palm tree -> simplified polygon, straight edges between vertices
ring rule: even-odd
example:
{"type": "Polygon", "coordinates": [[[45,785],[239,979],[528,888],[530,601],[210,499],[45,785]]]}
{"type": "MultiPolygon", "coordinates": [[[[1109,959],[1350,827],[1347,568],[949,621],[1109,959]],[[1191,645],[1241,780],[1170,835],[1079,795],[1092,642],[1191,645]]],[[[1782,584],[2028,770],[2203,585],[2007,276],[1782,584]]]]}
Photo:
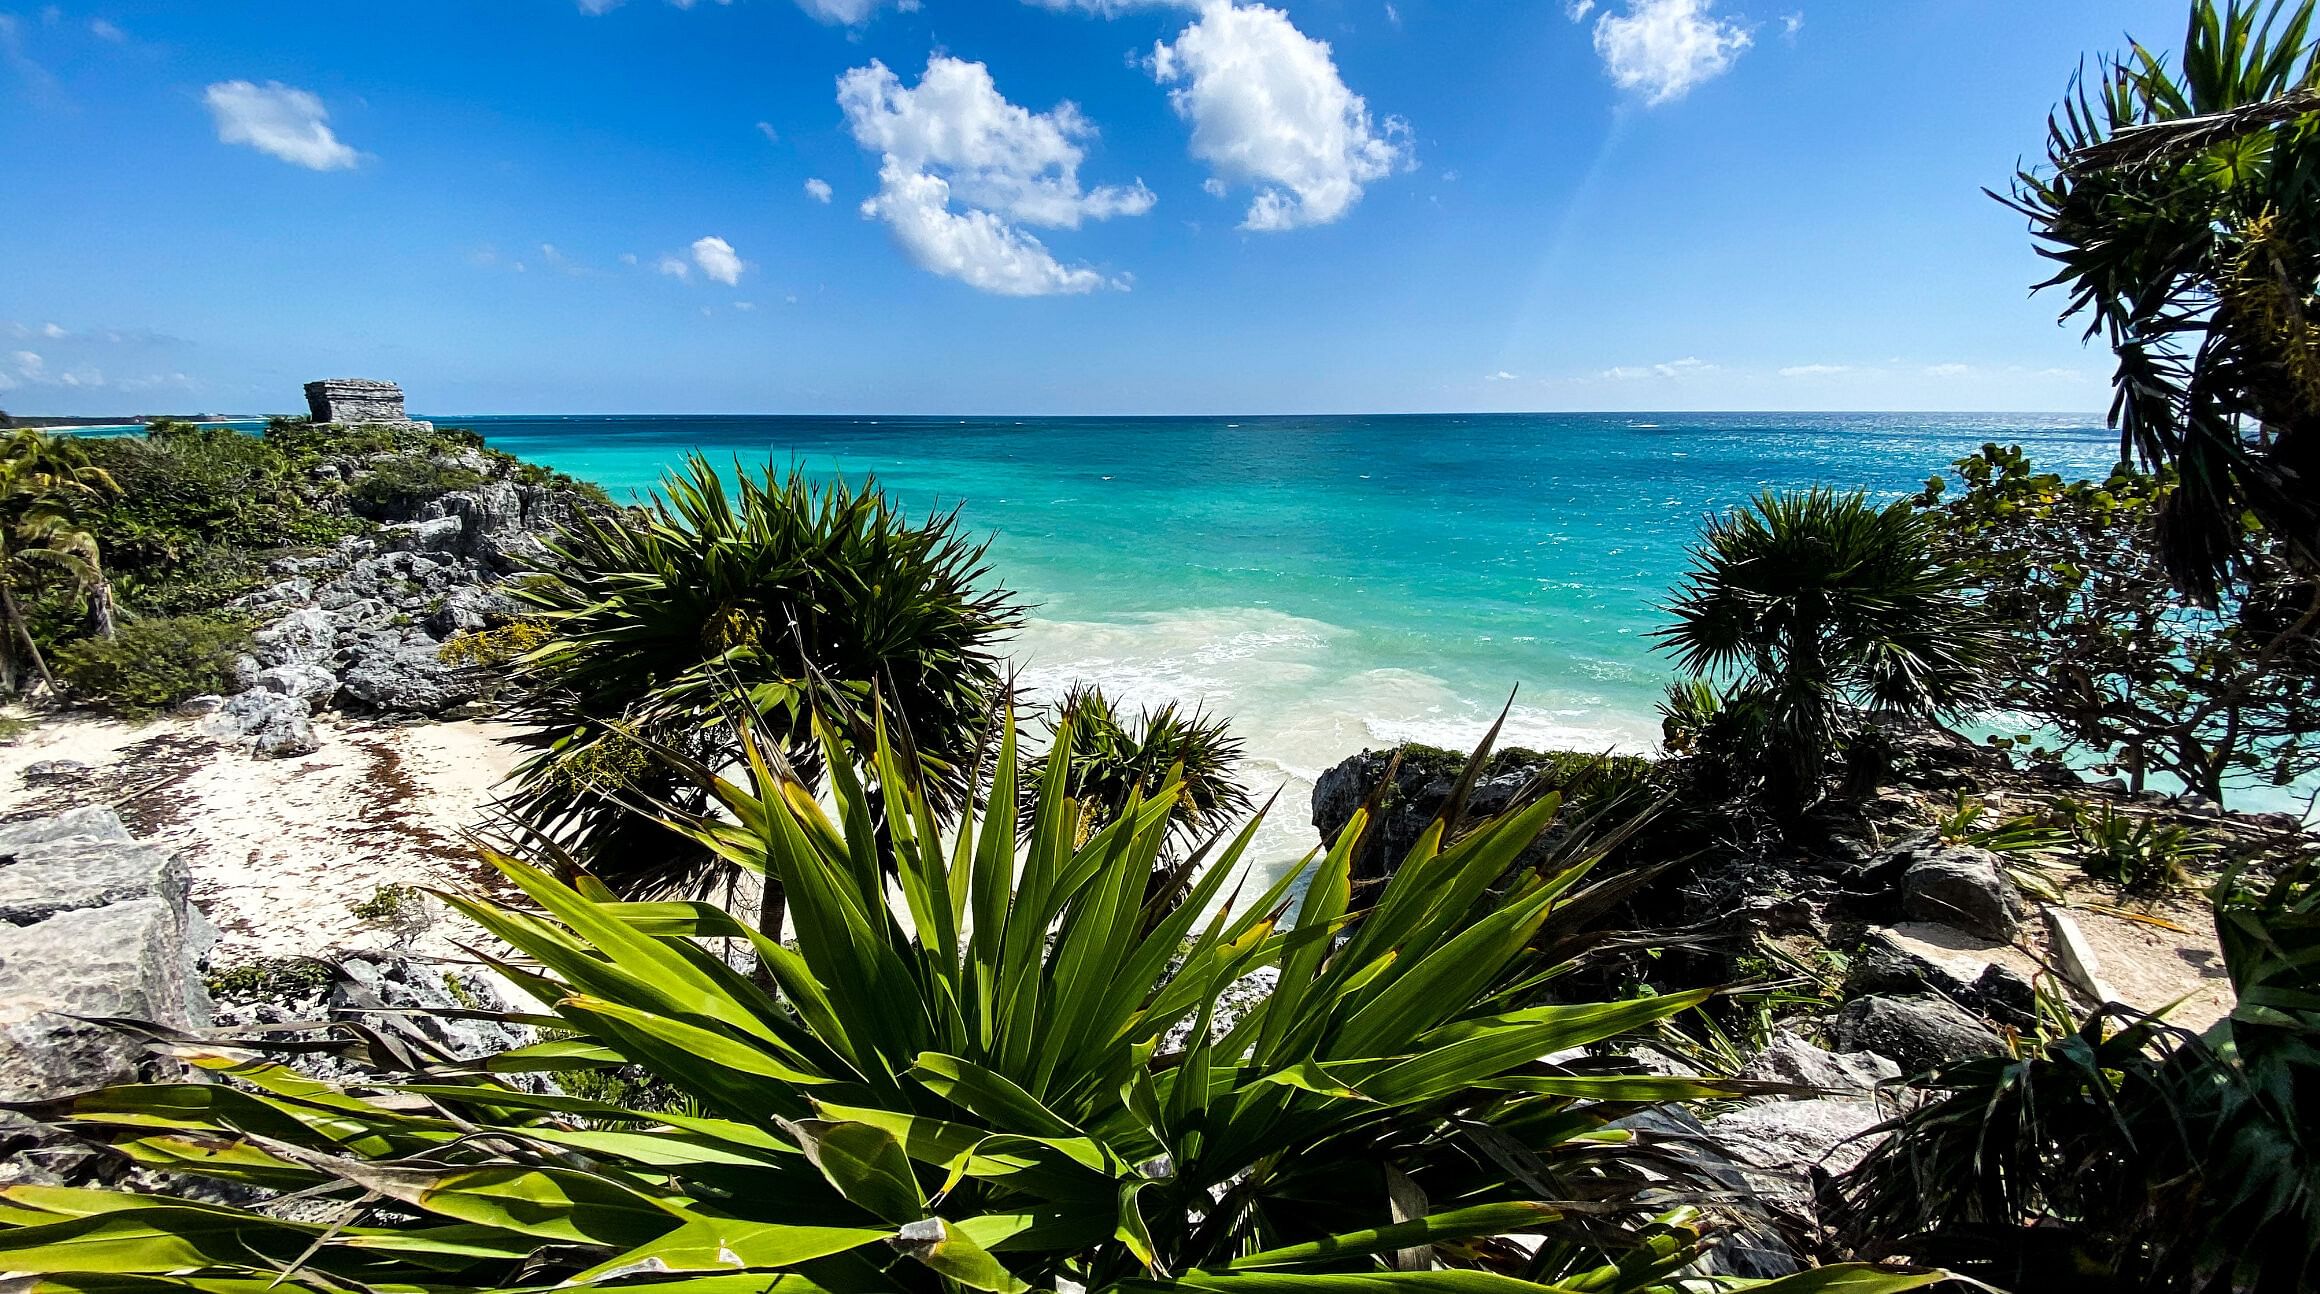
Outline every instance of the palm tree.
{"type": "Polygon", "coordinates": [[[1069,743],[1068,795],[1082,807],[1082,834],[1090,834],[1117,819],[1134,799],[1151,797],[1174,777],[1183,787],[1175,803],[1170,851],[1181,837],[1211,835],[1253,809],[1253,800],[1238,770],[1245,754],[1242,740],[1231,733],[1229,720],[1197,711],[1187,714],[1174,702],[1144,711],[1132,720],[1123,719],[1114,702],[1096,687],[1074,685],[1053,709],[1047,723],[1054,741],[1069,743]]]}
{"type": "Polygon", "coordinates": [[[73,523],[66,506],[73,498],[117,489],[108,473],[89,464],[79,444],[24,427],[0,436],[0,536],[0,644],[0,692],[12,694],[20,690],[24,663],[53,691],[56,683],[23,613],[17,592],[37,580],[43,568],[60,571],[89,593],[102,632],[111,633],[111,596],[95,537],[73,523]]]}
{"type": "Polygon", "coordinates": [[[1777,807],[1800,812],[1816,799],[1824,773],[1863,713],[1923,719],[1955,714],[1977,699],[1987,647],[1970,611],[1961,572],[1935,558],[1926,521],[1905,500],[1879,509],[1863,495],[1819,488],[1786,494],[1765,493],[1746,508],[1710,521],[1670,610],[1677,622],[1653,634],[1689,674],[1730,676],[1733,687],[1720,706],[1736,729],[1761,744],[1766,787],[1777,807]]]}
{"type": "Polygon", "coordinates": [[[641,895],[700,890],[732,873],[705,849],[681,848],[649,814],[656,807],[698,811],[707,793],[654,754],[665,749],[715,769],[737,758],[727,711],[737,703],[768,730],[807,784],[819,785],[822,763],[809,718],[818,706],[847,740],[865,743],[881,707],[946,813],[965,803],[976,753],[1008,688],[996,649],[1022,617],[1013,595],[989,585],[984,545],[963,536],[955,512],[912,521],[874,483],[817,485],[801,473],[736,472],[733,486],[696,454],[640,509],[579,519],[512,588],[536,613],[551,639],[516,662],[517,706],[541,752],[522,767],[510,806],[521,819],[586,862],[618,892],[641,895]]]}
{"type": "Polygon", "coordinates": [[[2160,541],[2174,581],[2191,597],[2212,606],[2246,542],[2245,514],[2290,545],[2307,567],[2320,570],[2320,206],[2320,46],[2312,39],[2316,0],[2194,0],[2178,69],[2139,44],[2078,80],[2049,124],[2048,169],[2021,171],[2004,201],[2029,218],[2040,252],[2059,267],[2039,288],[2060,287],[2069,294],[2063,319],[2085,316],[2087,338],[2101,337],[2117,356],[2111,417],[2126,453],[2175,470],[2181,483],[2161,517],[2160,541]]]}

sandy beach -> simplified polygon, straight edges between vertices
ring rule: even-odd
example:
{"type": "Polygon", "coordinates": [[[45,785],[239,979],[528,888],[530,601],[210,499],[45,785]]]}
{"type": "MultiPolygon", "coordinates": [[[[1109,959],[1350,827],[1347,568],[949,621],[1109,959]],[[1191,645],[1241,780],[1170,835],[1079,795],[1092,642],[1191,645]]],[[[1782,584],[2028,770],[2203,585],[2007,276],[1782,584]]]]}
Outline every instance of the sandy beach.
{"type": "Polygon", "coordinates": [[[522,757],[509,725],[477,721],[383,724],[334,715],[316,719],[320,748],[306,757],[266,761],[216,746],[186,720],[167,718],[136,724],[93,716],[51,716],[0,749],[0,820],[37,816],[89,803],[111,805],[133,832],[179,851],[191,869],[195,900],[220,931],[212,964],[227,966],[256,957],[319,956],[346,949],[400,946],[421,954],[454,955],[457,933],[431,899],[403,905],[391,913],[358,916],[357,905],[376,907],[382,886],[453,889],[487,887],[491,875],[467,843],[466,834],[490,821],[494,791],[522,757]],[[77,761],[90,771],[70,780],[26,782],[25,768],[48,761],[77,761]]]}

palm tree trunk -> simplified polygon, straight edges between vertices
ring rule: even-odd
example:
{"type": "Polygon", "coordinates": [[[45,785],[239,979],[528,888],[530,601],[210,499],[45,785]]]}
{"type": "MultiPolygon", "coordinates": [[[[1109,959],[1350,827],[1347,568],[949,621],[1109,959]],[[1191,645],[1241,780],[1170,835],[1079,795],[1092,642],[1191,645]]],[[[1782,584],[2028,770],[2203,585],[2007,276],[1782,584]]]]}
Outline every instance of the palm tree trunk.
{"type": "Polygon", "coordinates": [[[110,640],[117,635],[116,602],[110,579],[99,573],[89,585],[89,628],[94,636],[110,640]]]}
{"type": "Polygon", "coordinates": [[[28,658],[44,684],[53,693],[56,689],[55,681],[38,646],[25,622],[11,586],[0,581],[0,615],[4,615],[8,629],[20,640],[26,649],[28,658]]]}

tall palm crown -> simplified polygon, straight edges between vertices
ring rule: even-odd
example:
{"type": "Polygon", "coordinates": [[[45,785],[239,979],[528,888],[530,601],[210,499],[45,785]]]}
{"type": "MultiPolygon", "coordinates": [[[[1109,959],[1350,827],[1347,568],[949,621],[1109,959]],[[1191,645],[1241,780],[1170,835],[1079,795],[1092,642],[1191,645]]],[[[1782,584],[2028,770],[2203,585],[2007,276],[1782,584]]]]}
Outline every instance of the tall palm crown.
{"type": "Polygon", "coordinates": [[[1710,522],[1670,609],[1677,621],[1653,635],[1693,674],[1737,675],[1737,700],[1759,712],[1767,739],[1799,779],[1817,780],[1822,762],[1844,738],[1849,716],[1856,711],[1924,716],[1956,713],[1977,697],[1986,647],[1966,601],[1963,574],[1935,557],[1927,524],[1905,500],[1879,509],[1862,494],[1819,489],[1761,496],[1750,506],[1710,522]]]}
{"type": "Polygon", "coordinates": [[[2112,413],[2125,452],[2176,470],[2181,483],[2162,518],[2161,541],[2177,585],[2211,604],[2245,542],[2241,516],[2249,512],[2320,570],[2320,213],[2320,47],[2311,39],[2316,0],[2195,2],[2177,69],[2141,45],[2080,78],[2049,124],[2048,169],[2020,173],[2006,201],[2029,218],[2041,252],[2059,267],[2043,284],[2068,291],[2065,319],[2085,315],[2089,339],[2100,336],[2117,354],[2112,413]]]}
{"type": "Polygon", "coordinates": [[[523,766],[513,808],[591,861],[614,887],[630,893],[672,889],[702,878],[703,855],[671,848],[666,833],[635,811],[676,798],[677,808],[697,807],[698,788],[683,786],[646,748],[666,745],[715,767],[733,755],[724,710],[737,696],[812,780],[820,764],[806,717],[817,703],[848,739],[862,739],[878,702],[908,735],[913,758],[946,811],[962,803],[973,758],[1007,689],[995,647],[1022,619],[1013,595],[989,585],[983,546],[962,535],[954,512],[912,521],[875,485],[815,484],[801,473],[739,472],[734,485],[696,454],[640,509],[580,519],[513,588],[548,628],[551,640],[518,662],[519,708],[544,752],[523,766]]]}

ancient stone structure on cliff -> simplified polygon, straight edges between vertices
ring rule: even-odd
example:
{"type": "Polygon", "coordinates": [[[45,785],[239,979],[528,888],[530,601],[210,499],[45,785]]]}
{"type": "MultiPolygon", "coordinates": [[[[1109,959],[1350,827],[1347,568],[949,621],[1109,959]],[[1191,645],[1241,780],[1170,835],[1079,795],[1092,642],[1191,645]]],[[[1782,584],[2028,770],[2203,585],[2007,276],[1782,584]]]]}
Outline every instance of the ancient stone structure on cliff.
{"type": "Polygon", "coordinates": [[[304,389],[314,422],[348,425],[387,424],[432,429],[430,424],[412,422],[406,414],[403,392],[396,383],[362,379],[327,379],[306,384],[304,389]]]}

